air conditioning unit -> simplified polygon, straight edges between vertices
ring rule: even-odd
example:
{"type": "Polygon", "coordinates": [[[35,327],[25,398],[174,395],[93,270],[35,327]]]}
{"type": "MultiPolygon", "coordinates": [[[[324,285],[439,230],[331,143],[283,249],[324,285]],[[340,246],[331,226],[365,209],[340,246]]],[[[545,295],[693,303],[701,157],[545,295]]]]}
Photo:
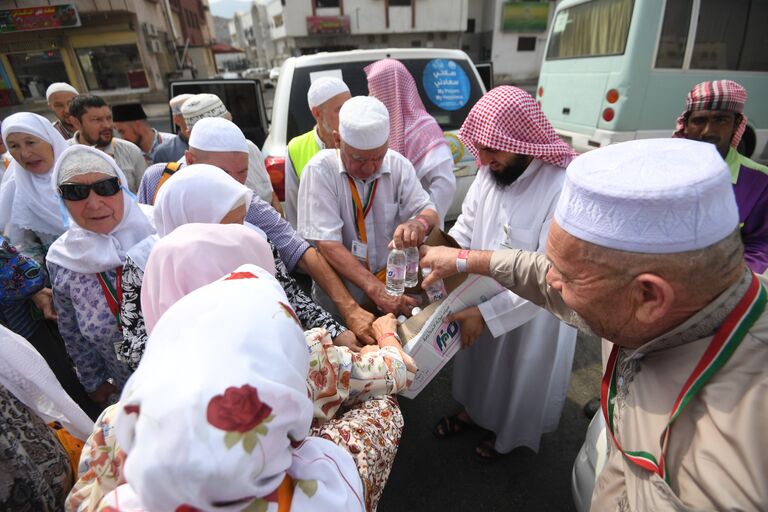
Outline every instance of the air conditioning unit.
{"type": "Polygon", "coordinates": [[[158,34],[156,26],[151,23],[147,22],[143,22],[142,27],[143,31],[146,36],[154,37],[158,34]]]}
{"type": "Polygon", "coordinates": [[[162,45],[160,41],[154,39],[148,41],[148,49],[149,49],[151,53],[160,53],[162,50],[162,45]]]}

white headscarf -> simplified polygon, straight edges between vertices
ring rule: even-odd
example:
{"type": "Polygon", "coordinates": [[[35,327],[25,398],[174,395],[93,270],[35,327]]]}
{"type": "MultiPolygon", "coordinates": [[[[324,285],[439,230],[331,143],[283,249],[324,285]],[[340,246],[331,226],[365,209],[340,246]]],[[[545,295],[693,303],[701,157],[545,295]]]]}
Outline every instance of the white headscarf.
{"type": "Polygon", "coordinates": [[[94,148],[81,145],[75,145],[67,149],[57,161],[53,174],[53,188],[57,185],[62,162],[66,163],[67,157],[80,152],[89,152],[99,157],[110,165],[120,180],[124,202],[124,209],[122,221],[109,234],[98,234],[77,225],[73,218],[69,216],[70,227],[50,248],[47,257],[47,261],[79,273],[96,273],[108,271],[122,266],[128,249],[156,231],[150,221],[151,207],[137,204],[134,196],[128,191],[125,175],[110,156],[94,148]]]}
{"type": "Polygon", "coordinates": [[[143,360],[123,390],[116,425],[117,442],[127,454],[124,472],[127,483],[108,495],[103,503],[121,506],[119,510],[175,511],[182,505],[202,510],[238,511],[260,499],[255,509],[278,510],[272,496],[288,475],[294,482],[291,511],[342,512],[364,511],[362,483],[351,455],[327,439],[307,437],[312,418],[312,404],[307,395],[306,380],[310,361],[303,332],[278,282],[262,268],[246,264],[229,275],[182,298],[162,316],[150,338],[143,360]]]}
{"type": "Polygon", "coordinates": [[[0,325],[0,383],[6,388],[19,400],[32,410],[46,422],[58,421],[74,436],[82,440],[87,439],[93,429],[93,423],[77,404],[70,398],[60,384],[44,359],[26,339],[0,325]]]}
{"type": "Polygon", "coordinates": [[[158,235],[163,237],[181,225],[191,223],[219,223],[224,216],[239,205],[250,203],[252,192],[246,187],[238,182],[221,169],[212,165],[202,164],[192,164],[174,174],[159,190],[154,205],[154,219],[158,235]]]}
{"type": "MultiPolygon", "coordinates": [[[[52,184],[53,166],[45,174],[35,174],[25,170],[23,166],[14,159],[7,170],[0,193],[0,230],[9,223],[22,229],[27,229],[37,233],[59,236],[66,231],[59,204],[59,199],[52,184]]],[[[9,134],[16,133],[30,134],[43,140],[53,147],[54,163],[68,147],[65,140],[46,118],[33,113],[21,112],[5,118],[2,124],[2,136],[4,144],[8,147],[7,138],[9,134]]]]}

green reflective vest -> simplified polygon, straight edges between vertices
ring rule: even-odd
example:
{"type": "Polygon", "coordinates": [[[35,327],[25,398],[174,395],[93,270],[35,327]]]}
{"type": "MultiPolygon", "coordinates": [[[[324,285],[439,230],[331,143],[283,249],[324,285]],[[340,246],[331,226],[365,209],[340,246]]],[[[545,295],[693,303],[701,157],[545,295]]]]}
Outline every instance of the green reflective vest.
{"type": "Polygon", "coordinates": [[[288,144],[288,155],[290,159],[297,177],[300,179],[304,168],[311,158],[321,150],[315,138],[314,128],[308,132],[302,135],[293,138],[288,144]]]}

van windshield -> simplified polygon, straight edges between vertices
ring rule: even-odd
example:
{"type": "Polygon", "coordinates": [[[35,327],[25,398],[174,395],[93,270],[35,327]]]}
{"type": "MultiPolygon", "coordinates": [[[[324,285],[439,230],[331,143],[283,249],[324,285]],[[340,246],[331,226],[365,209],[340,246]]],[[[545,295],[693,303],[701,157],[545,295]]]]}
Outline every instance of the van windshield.
{"type": "Polygon", "coordinates": [[[589,57],[624,54],[633,8],[633,0],[593,0],[558,11],[554,21],[546,56],[547,60],[583,57],[589,57]]]}
{"type": "MultiPolygon", "coordinates": [[[[407,68],[415,80],[422,101],[426,109],[436,120],[444,131],[458,129],[466,118],[471,108],[482,95],[481,86],[470,63],[465,60],[423,58],[425,59],[399,59],[407,68]],[[452,78],[467,79],[454,93],[449,95],[431,85],[425,86],[425,82],[434,82],[434,76],[447,72],[452,78]]],[[[339,75],[349,87],[353,96],[368,94],[367,82],[364,67],[375,61],[361,61],[337,63],[319,66],[295,68],[290,96],[290,105],[287,127],[287,140],[307,132],[314,126],[315,122],[307,105],[306,95],[312,79],[325,74],[339,75]]]]}

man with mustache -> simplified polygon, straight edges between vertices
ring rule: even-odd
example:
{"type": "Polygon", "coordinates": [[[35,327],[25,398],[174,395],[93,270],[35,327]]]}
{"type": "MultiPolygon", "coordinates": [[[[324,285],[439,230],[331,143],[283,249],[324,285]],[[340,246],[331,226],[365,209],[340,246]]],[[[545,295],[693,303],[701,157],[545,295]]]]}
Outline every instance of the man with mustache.
{"type": "Polygon", "coordinates": [[[79,144],[93,146],[114,158],[118,165],[124,173],[128,182],[128,187],[132,192],[136,192],[147,165],[141,150],[138,146],[128,141],[113,137],[114,126],[111,108],[101,97],[90,95],[79,95],[72,99],[69,108],[70,119],[77,130],[72,138],[67,141],[70,145],[79,144]]]}
{"type": "Polygon", "coordinates": [[[739,153],[737,148],[747,125],[747,118],[744,114],[747,91],[738,83],[728,80],[718,80],[696,84],[689,92],[686,99],[686,109],[678,118],[674,136],[713,144],[728,165],[739,211],[739,218],[745,258],[749,267],[756,273],[763,273],[768,267],[768,167],[759,164],[739,153]]]}
{"type": "MultiPolygon", "coordinates": [[[[454,357],[453,396],[464,407],[456,415],[443,417],[432,432],[440,439],[480,427],[485,431],[474,451],[482,460],[492,460],[522,445],[537,452],[542,434],[556,429],[567,392],[576,339],[576,330],[561,323],[539,307],[509,291],[457,313],[451,319],[460,322],[464,349],[454,357]]],[[[472,109],[459,132],[462,142],[478,159],[481,165],[476,177],[463,202],[461,215],[449,233],[467,253],[469,249],[493,250],[507,248],[543,252],[551,220],[565,177],[565,167],[575,156],[573,150],[559,138],[532,96],[517,87],[500,86],[485,94],[472,109]]]]}

